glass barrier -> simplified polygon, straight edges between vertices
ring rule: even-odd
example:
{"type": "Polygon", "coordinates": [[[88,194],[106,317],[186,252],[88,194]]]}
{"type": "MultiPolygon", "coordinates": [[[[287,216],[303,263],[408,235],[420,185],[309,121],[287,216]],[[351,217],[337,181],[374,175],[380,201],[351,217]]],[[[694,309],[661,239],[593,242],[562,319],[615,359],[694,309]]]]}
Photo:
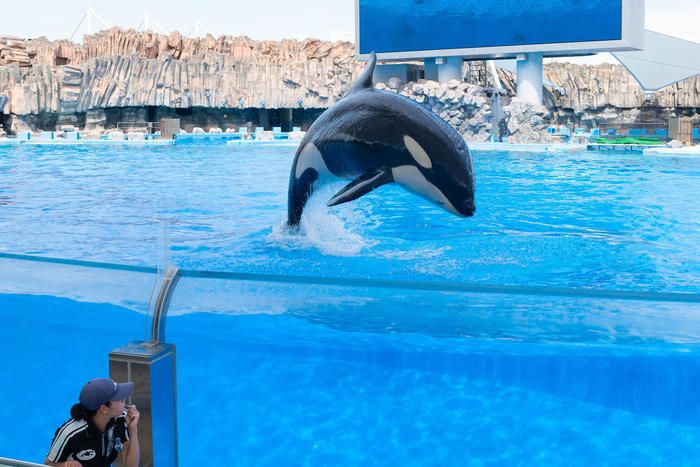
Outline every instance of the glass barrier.
{"type": "MultiPolygon", "coordinates": [[[[485,462],[539,461],[561,462],[574,457],[584,463],[599,463],[623,458],[628,462],[679,463],[700,444],[700,396],[694,383],[700,380],[700,297],[696,294],[577,290],[319,278],[255,274],[184,271],[170,302],[164,338],[177,347],[177,419],[180,463],[185,466],[206,458],[208,466],[236,463],[370,463],[379,459],[394,463],[451,463],[468,455],[485,462]]],[[[2,374],[12,376],[14,384],[5,386],[3,395],[15,403],[1,409],[4,416],[22,420],[12,437],[0,436],[0,453],[37,462],[36,450],[48,448],[52,432],[66,420],[69,407],[86,379],[107,372],[107,352],[134,340],[141,340],[157,269],[11,258],[0,256],[0,343],[4,351],[2,374]],[[50,401],[52,407],[37,417],[21,418],[22,411],[50,401]],[[37,375],[49,384],[36,384],[37,375]]]]}
{"type": "Polygon", "coordinates": [[[39,464],[28,462],[12,459],[4,458],[0,457],[0,467],[40,467],[44,464],[39,464]]]}
{"type": "Polygon", "coordinates": [[[158,268],[152,268],[69,260],[57,258],[45,258],[21,255],[0,254],[0,294],[31,295],[44,295],[65,298],[83,302],[104,303],[120,306],[139,312],[146,313],[158,268]]]}

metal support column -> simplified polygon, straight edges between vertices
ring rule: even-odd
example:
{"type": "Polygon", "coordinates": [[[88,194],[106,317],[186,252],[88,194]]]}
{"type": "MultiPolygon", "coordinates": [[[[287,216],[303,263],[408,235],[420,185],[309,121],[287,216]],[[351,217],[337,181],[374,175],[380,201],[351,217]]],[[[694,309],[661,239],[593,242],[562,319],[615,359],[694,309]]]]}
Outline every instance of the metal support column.
{"type": "Polygon", "coordinates": [[[463,58],[460,56],[451,56],[453,57],[438,58],[436,60],[438,71],[438,81],[441,83],[447,83],[453,79],[461,80],[462,76],[462,70],[463,58]]]}
{"type": "MultiPolygon", "coordinates": [[[[265,108],[261,108],[259,109],[259,113],[258,126],[262,127],[266,130],[270,129],[270,119],[269,110],[265,108]]],[[[262,100],[260,105],[264,106],[264,102],[262,100]]]]}
{"type": "Polygon", "coordinates": [[[435,58],[424,58],[424,79],[428,80],[437,81],[438,79],[438,71],[435,58]]]}
{"type": "Polygon", "coordinates": [[[135,389],[129,402],[135,404],[141,414],[139,424],[139,441],[141,457],[140,467],[178,466],[176,400],[176,357],[174,344],[157,344],[153,346],[144,346],[142,341],[134,341],[109,353],[110,378],[116,381],[133,381],[135,389]]]}
{"type": "Polygon", "coordinates": [[[280,124],[283,132],[287,132],[292,131],[293,125],[292,108],[281,108],[280,111],[280,124]]]}
{"type": "Polygon", "coordinates": [[[525,54],[518,54],[517,59],[517,97],[526,102],[537,105],[542,105],[543,71],[542,73],[543,53],[527,53],[525,54]]]}

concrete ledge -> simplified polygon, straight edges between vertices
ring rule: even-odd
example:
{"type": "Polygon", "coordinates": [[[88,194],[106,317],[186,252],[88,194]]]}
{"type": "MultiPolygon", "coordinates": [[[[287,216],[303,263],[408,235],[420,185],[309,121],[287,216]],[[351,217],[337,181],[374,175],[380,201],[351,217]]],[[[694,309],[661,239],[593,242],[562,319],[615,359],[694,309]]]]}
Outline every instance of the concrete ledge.
{"type": "Polygon", "coordinates": [[[299,140],[262,140],[247,139],[243,140],[231,140],[225,144],[235,146],[254,145],[258,146],[263,145],[286,146],[293,147],[298,147],[301,141],[299,140]]]}
{"type": "Polygon", "coordinates": [[[77,145],[89,144],[126,145],[173,145],[176,143],[172,140],[91,140],[65,140],[61,139],[53,140],[28,140],[8,139],[6,140],[0,140],[0,145],[15,145],[19,144],[24,145],[77,145]]]}
{"type": "Polygon", "coordinates": [[[482,143],[474,142],[467,142],[468,149],[475,151],[495,151],[518,152],[570,152],[585,151],[587,147],[581,144],[563,144],[559,143],[545,144],[517,144],[494,142],[486,142],[482,143]]]}
{"type": "Polygon", "coordinates": [[[652,147],[644,149],[643,153],[646,157],[646,155],[683,155],[700,156],[700,146],[692,146],[688,147],[677,148],[659,147],[652,147]]]}
{"type": "Polygon", "coordinates": [[[588,145],[588,150],[603,151],[624,152],[628,152],[632,151],[637,152],[641,152],[648,148],[658,148],[660,145],[649,145],[627,144],[597,144],[593,143],[588,145]]]}

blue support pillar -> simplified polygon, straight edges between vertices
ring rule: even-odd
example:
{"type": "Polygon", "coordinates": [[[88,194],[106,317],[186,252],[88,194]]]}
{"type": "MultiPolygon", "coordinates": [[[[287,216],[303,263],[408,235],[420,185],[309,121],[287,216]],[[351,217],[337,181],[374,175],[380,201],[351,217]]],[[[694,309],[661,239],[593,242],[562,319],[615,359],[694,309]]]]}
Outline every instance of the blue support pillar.
{"type": "Polygon", "coordinates": [[[428,80],[437,81],[438,79],[438,71],[435,58],[424,58],[424,79],[428,80]]]}
{"type": "Polygon", "coordinates": [[[542,53],[528,53],[524,54],[518,54],[517,59],[517,97],[524,101],[532,104],[541,105],[542,101],[543,78],[542,71],[543,57],[542,53]]]}
{"type": "Polygon", "coordinates": [[[438,71],[438,81],[441,83],[446,83],[453,79],[461,80],[462,76],[462,69],[463,59],[461,56],[453,57],[438,58],[436,60],[438,71]]]}

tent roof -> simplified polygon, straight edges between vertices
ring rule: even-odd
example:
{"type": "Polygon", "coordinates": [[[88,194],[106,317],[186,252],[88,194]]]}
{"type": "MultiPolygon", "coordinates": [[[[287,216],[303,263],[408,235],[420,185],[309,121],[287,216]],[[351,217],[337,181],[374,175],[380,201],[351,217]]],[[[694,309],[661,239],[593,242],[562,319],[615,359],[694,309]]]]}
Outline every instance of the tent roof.
{"type": "Polygon", "coordinates": [[[655,91],[664,87],[694,76],[700,73],[700,44],[647,30],[644,31],[644,50],[627,52],[612,52],[613,56],[628,70],[639,83],[645,91],[655,91]]]}
{"type": "MultiPolygon", "coordinates": [[[[680,81],[700,74],[700,44],[695,42],[681,39],[651,31],[644,30],[644,51],[612,52],[613,56],[628,70],[645,91],[652,92],[680,81]]],[[[506,70],[516,73],[516,60],[497,60],[496,65],[506,70]]],[[[562,89],[550,81],[544,79],[544,84],[557,89],[562,89]]]]}

